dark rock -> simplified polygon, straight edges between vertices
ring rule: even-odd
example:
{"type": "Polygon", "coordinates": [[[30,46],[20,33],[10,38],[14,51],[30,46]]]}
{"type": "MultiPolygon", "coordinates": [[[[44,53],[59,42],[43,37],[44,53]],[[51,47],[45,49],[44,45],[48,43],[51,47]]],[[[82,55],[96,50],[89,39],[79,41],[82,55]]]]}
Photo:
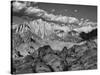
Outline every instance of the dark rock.
{"type": "Polygon", "coordinates": [[[54,53],[50,46],[48,45],[44,45],[46,46],[40,47],[38,50],[40,58],[41,57],[45,56],[47,54],[54,53]]]}
{"type": "Polygon", "coordinates": [[[97,37],[97,29],[96,29],[92,30],[92,31],[88,33],[82,32],[81,31],[80,36],[83,40],[87,40],[92,39],[96,37],[97,37]]]}

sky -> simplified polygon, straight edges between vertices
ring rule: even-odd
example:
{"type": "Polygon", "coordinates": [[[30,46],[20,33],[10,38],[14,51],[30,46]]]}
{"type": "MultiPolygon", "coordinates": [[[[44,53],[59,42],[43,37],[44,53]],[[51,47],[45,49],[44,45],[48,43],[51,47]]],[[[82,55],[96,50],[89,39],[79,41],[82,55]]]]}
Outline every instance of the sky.
{"type": "MultiPolygon", "coordinates": [[[[31,14],[29,13],[33,14],[29,16],[31,16],[34,14],[32,13],[37,13],[39,15],[40,13],[44,13],[45,14],[41,17],[46,19],[48,16],[48,19],[51,18],[51,20],[59,21],[63,22],[65,20],[65,21],[66,22],[65,18],[66,19],[67,17],[74,17],[79,20],[82,18],[86,19],[84,20],[89,19],[89,21],[97,22],[97,6],[80,5],[66,4],[51,3],[38,2],[34,3],[36,2],[31,2],[31,6],[30,4],[28,8],[27,8],[26,4],[20,1],[16,3],[15,3],[13,7],[14,7],[13,12],[14,10],[12,17],[13,15],[13,21],[20,23],[25,21],[27,21],[20,17],[21,16],[25,16],[25,12],[27,14],[31,14]],[[59,15],[57,16],[62,15],[63,17],[57,17],[55,16],[59,15]],[[64,20],[63,19],[64,17],[64,20]]],[[[73,19],[75,18],[71,18],[73,19]]]]}
{"type": "Polygon", "coordinates": [[[65,16],[70,16],[75,17],[79,19],[81,18],[90,19],[92,21],[97,21],[97,6],[93,6],[83,5],[78,5],[64,4],[50,3],[38,3],[35,5],[39,6],[37,7],[43,9],[49,13],[59,14],[57,15],[61,14],[65,16]]]}

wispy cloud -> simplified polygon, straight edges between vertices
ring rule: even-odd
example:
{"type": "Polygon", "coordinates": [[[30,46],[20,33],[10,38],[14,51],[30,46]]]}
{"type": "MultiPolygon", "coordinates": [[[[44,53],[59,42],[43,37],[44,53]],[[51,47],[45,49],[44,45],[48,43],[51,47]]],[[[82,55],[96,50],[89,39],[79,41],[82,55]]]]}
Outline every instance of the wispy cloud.
{"type": "Polygon", "coordinates": [[[25,10],[25,13],[30,14],[37,14],[37,16],[41,16],[42,14],[46,13],[44,10],[40,9],[37,7],[31,7],[31,6],[25,10]]]}
{"type": "MultiPolygon", "coordinates": [[[[29,6],[27,7],[26,3],[27,5],[27,3],[14,2],[13,5],[14,9],[12,10],[17,11],[19,11],[25,8],[25,11],[24,12],[29,15],[31,14],[35,15],[34,14],[37,16],[39,16],[47,20],[60,22],[65,23],[78,23],[78,19],[74,17],[70,17],[61,15],[55,15],[51,13],[50,15],[47,11],[46,11],[42,9],[37,8],[39,7],[35,7],[29,6]]],[[[54,11],[56,10],[51,10],[54,11]]]]}
{"type": "Polygon", "coordinates": [[[46,14],[43,15],[43,17],[47,19],[52,21],[56,21],[64,23],[78,23],[79,22],[77,18],[73,17],[64,16],[60,15],[55,15],[46,13],[46,14]]]}
{"type": "Polygon", "coordinates": [[[12,3],[13,7],[13,11],[17,12],[25,8],[26,8],[26,3],[21,3],[17,1],[16,1],[12,3]]]}

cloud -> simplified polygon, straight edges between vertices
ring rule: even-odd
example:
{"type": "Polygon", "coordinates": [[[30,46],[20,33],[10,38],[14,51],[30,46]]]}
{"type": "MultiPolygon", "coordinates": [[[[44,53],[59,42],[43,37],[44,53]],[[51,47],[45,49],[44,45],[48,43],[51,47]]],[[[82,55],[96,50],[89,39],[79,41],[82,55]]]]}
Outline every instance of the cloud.
{"type": "Polygon", "coordinates": [[[78,23],[79,21],[77,18],[73,17],[64,16],[60,15],[55,15],[46,13],[46,14],[43,15],[43,17],[49,20],[54,21],[65,23],[78,23]]]}
{"type": "Polygon", "coordinates": [[[12,6],[13,4],[13,11],[17,12],[25,8],[26,7],[26,3],[21,3],[17,1],[15,2],[13,2],[12,6]]]}
{"type": "Polygon", "coordinates": [[[60,22],[65,23],[78,23],[78,19],[74,18],[76,17],[71,17],[59,15],[50,14],[44,10],[34,7],[31,7],[27,8],[25,12],[28,14],[34,14],[43,18],[47,20],[60,22]]]}
{"type": "MultiPolygon", "coordinates": [[[[18,12],[23,9],[25,9],[25,11],[24,12],[29,15],[31,14],[34,15],[39,16],[47,20],[52,21],[60,22],[65,23],[78,23],[78,19],[74,18],[76,17],[71,17],[59,15],[55,15],[51,13],[50,15],[47,11],[46,11],[42,9],[37,8],[39,7],[35,7],[29,6],[27,8],[27,2],[21,3],[17,1],[15,2],[13,2],[13,9],[14,7],[13,11],[18,12]]],[[[55,11],[55,9],[51,10],[54,11],[55,11]]],[[[29,3],[28,2],[28,4],[29,4],[29,3]]]]}
{"type": "Polygon", "coordinates": [[[90,26],[92,25],[86,25],[88,26],[84,26],[79,28],[73,29],[76,31],[80,33],[83,32],[87,33],[92,31],[93,30],[97,28],[95,27],[90,26]]]}
{"type": "Polygon", "coordinates": [[[37,14],[37,16],[40,16],[45,13],[45,11],[41,9],[40,9],[37,7],[30,7],[26,9],[25,13],[30,14],[37,14]]]}
{"type": "Polygon", "coordinates": [[[73,17],[69,17],[69,23],[79,23],[79,20],[77,18],[73,17]]]}
{"type": "Polygon", "coordinates": [[[46,17],[50,18],[51,21],[56,21],[66,23],[68,22],[68,17],[59,15],[56,15],[48,14],[48,16],[43,16],[46,17]]]}

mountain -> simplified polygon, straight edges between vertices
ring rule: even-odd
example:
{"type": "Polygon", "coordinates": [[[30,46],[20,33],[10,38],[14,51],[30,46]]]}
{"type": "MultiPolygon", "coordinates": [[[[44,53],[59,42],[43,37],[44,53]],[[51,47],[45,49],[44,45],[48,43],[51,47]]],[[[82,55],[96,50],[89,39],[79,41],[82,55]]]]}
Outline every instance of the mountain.
{"type": "MultiPolygon", "coordinates": [[[[91,33],[97,33],[98,32],[94,30],[96,27],[94,23],[89,24],[87,23],[88,24],[84,23],[87,25],[77,25],[73,23],[74,24],[62,24],[56,23],[49,21],[44,20],[41,18],[37,18],[39,19],[35,19],[28,22],[25,21],[24,23],[20,24],[13,24],[12,27],[13,32],[14,36],[14,46],[18,46],[16,47],[18,52],[17,53],[21,56],[25,56],[33,52],[35,51],[33,50],[37,50],[40,46],[41,47],[45,45],[49,45],[54,50],[61,50],[65,47],[69,48],[68,49],[77,44],[80,44],[85,41],[81,41],[86,37],[89,37],[87,36],[92,34],[91,33]],[[90,34],[87,33],[89,33],[90,31],[90,34]],[[29,51],[26,50],[28,49],[29,51]],[[18,40],[17,38],[18,36],[18,40]],[[93,30],[95,31],[92,31],[93,30]],[[82,34],[83,33],[85,34],[82,34]]],[[[16,50],[15,53],[14,58],[16,55],[16,50]]]]}
{"type": "MultiPolygon", "coordinates": [[[[42,38],[42,39],[44,39],[48,37],[52,34],[56,33],[58,35],[60,33],[63,35],[63,33],[69,32],[68,31],[70,31],[70,29],[67,26],[60,26],[60,25],[50,22],[43,21],[42,19],[37,19],[37,20],[34,20],[30,22],[29,25],[31,27],[32,32],[33,32],[42,38]],[[62,32],[59,31],[62,31],[62,32]],[[64,32],[62,33],[62,32],[64,32]]],[[[58,36],[63,37],[61,35],[58,36]]]]}

